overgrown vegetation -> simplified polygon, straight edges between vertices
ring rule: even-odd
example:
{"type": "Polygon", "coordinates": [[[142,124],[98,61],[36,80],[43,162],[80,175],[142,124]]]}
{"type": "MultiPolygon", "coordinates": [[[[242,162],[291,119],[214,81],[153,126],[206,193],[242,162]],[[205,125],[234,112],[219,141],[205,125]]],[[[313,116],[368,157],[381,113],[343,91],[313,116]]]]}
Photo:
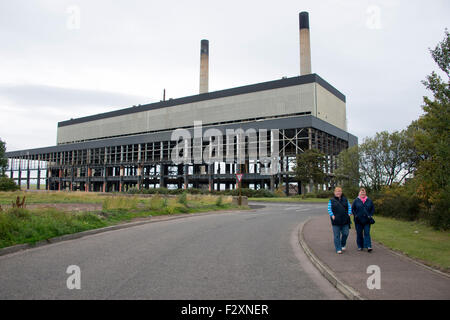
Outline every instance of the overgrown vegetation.
{"type": "Polygon", "coordinates": [[[103,200],[102,208],[104,211],[113,210],[135,210],[137,209],[139,200],[135,197],[122,197],[118,196],[116,197],[110,197],[103,200]]]}
{"type": "Polygon", "coordinates": [[[85,212],[81,213],[70,213],[59,211],[54,209],[36,210],[30,210],[19,208],[13,208],[0,213],[0,247],[4,247],[22,243],[34,243],[41,240],[91,229],[103,227],[108,225],[107,221],[94,213],[85,212]]]}
{"type": "Polygon", "coordinates": [[[377,212],[383,215],[383,216],[400,219],[411,221],[419,219],[420,215],[423,210],[421,201],[411,188],[406,187],[408,186],[396,185],[397,186],[385,187],[378,193],[374,194],[373,199],[377,212]]]}
{"type": "Polygon", "coordinates": [[[112,197],[111,196],[99,195],[95,193],[77,192],[60,192],[56,191],[52,192],[31,192],[18,191],[14,192],[0,192],[0,205],[8,205],[18,197],[26,196],[26,204],[51,203],[102,203],[104,199],[112,197]]]}
{"type": "MultiPolygon", "coordinates": [[[[142,189],[133,188],[127,191],[130,194],[149,194],[172,195],[181,195],[185,193],[193,195],[213,195],[234,196],[239,196],[239,189],[216,191],[212,191],[193,188],[183,189],[152,188],[146,189],[144,188],[142,189]]],[[[253,197],[274,197],[277,195],[272,192],[268,190],[264,189],[255,190],[248,188],[241,188],[241,192],[242,196],[253,197]]]]}
{"type": "MultiPolygon", "coordinates": [[[[102,203],[102,209],[97,212],[65,212],[54,208],[50,209],[29,209],[12,207],[16,193],[0,193],[4,200],[8,199],[8,207],[4,206],[0,211],[0,248],[21,243],[31,243],[63,235],[111,225],[138,218],[163,215],[201,212],[239,208],[232,204],[230,196],[196,195],[191,195],[183,193],[177,197],[170,197],[157,194],[146,198],[135,196],[103,196],[87,193],[80,193],[88,198],[85,202],[102,203]]],[[[59,195],[63,199],[71,202],[75,199],[80,199],[80,194],[69,193],[65,195],[59,195]]],[[[52,193],[43,192],[39,195],[50,200],[52,193]]],[[[18,204],[25,206],[24,198],[20,198],[18,204]]],[[[27,193],[27,202],[29,198],[33,193],[27,193]]]]}
{"type": "Polygon", "coordinates": [[[334,195],[333,191],[329,190],[331,191],[319,191],[302,195],[301,197],[305,199],[311,198],[328,199],[332,198],[334,195]]]}
{"type": "Polygon", "coordinates": [[[16,184],[14,180],[5,176],[1,177],[0,178],[0,191],[15,191],[20,189],[18,185],[16,184]]]}

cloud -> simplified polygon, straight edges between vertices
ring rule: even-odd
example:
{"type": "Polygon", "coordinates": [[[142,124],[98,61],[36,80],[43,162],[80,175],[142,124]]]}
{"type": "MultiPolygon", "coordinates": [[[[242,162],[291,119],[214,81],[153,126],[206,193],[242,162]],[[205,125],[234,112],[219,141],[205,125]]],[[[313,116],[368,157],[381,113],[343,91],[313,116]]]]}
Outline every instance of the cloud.
{"type": "Polygon", "coordinates": [[[34,84],[10,85],[4,84],[0,86],[0,98],[4,99],[15,105],[22,106],[53,107],[62,108],[94,106],[120,107],[129,106],[135,104],[143,104],[143,97],[112,92],[73,88],[66,88],[53,86],[34,84]]]}
{"type": "Polygon", "coordinates": [[[99,113],[151,102],[139,96],[120,93],[85,89],[60,87],[47,85],[31,84],[0,84],[0,136],[7,144],[8,151],[20,149],[41,147],[55,145],[57,123],[64,120],[99,113]]]}

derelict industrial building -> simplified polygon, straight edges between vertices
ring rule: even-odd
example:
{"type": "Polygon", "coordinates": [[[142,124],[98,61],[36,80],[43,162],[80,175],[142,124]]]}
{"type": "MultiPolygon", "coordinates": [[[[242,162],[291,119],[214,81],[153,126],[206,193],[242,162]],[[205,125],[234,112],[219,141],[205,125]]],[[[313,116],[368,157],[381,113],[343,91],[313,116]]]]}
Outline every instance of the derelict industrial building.
{"type": "MultiPolygon", "coordinates": [[[[318,75],[311,72],[309,17],[305,11],[299,14],[300,29],[300,76],[255,84],[212,92],[208,92],[208,69],[209,43],[206,39],[201,41],[200,74],[200,94],[152,103],[60,122],[58,122],[57,146],[8,152],[10,177],[30,189],[30,180],[36,180],[38,189],[56,190],[113,191],[124,191],[130,187],[147,188],[153,187],[227,189],[236,187],[236,173],[243,173],[243,186],[272,189],[281,184],[299,183],[289,171],[296,156],[308,149],[317,149],[326,154],[328,160],[325,170],[332,176],[337,166],[336,157],[342,150],[357,144],[357,138],[347,132],[346,107],[346,97],[318,75]],[[202,132],[212,128],[219,130],[225,135],[226,130],[267,129],[270,133],[264,141],[258,136],[259,146],[264,145],[269,151],[276,140],[278,153],[277,161],[278,169],[274,175],[262,171],[263,166],[257,154],[256,159],[245,156],[245,164],[221,161],[175,164],[170,156],[178,141],[170,140],[173,130],[183,128],[193,133],[195,121],[202,121],[202,132]],[[275,136],[273,129],[278,129],[275,136]]],[[[205,146],[212,141],[202,138],[201,145],[205,146]]],[[[225,138],[219,141],[224,144],[231,143],[225,138]]],[[[252,146],[246,145],[244,150],[251,150],[252,146]]],[[[189,153],[195,151],[190,147],[189,153]]]]}

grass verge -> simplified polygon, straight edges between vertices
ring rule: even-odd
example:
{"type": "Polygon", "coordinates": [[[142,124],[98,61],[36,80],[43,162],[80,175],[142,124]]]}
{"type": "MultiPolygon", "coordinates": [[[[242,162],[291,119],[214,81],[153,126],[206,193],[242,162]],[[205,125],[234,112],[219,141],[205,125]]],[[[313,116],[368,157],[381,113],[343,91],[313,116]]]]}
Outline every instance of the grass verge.
{"type": "Polygon", "coordinates": [[[371,230],[372,238],[378,242],[396,251],[398,251],[412,258],[417,259],[425,264],[439,269],[448,273],[450,272],[450,232],[436,231],[423,222],[415,221],[406,221],[378,216],[375,218],[376,223],[371,230]]]}
{"type": "Polygon", "coordinates": [[[235,209],[245,209],[249,207],[239,207],[231,203],[231,197],[197,196],[188,195],[177,198],[169,198],[157,195],[146,199],[134,197],[106,197],[103,201],[103,209],[98,212],[65,212],[55,209],[20,209],[16,208],[0,211],[0,248],[25,243],[35,243],[39,241],[68,234],[94,229],[131,221],[137,218],[147,218],[154,216],[177,214],[182,214],[235,209]]]}
{"type": "Polygon", "coordinates": [[[101,203],[109,196],[101,196],[95,193],[77,192],[66,192],[62,191],[48,192],[30,192],[18,191],[16,192],[0,192],[0,205],[10,205],[12,201],[13,203],[18,195],[21,199],[25,196],[27,204],[50,203],[101,203]]]}
{"type": "Polygon", "coordinates": [[[60,211],[53,209],[36,210],[18,209],[9,209],[5,212],[0,212],[0,248],[23,243],[35,243],[39,241],[63,235],[84,231],[91,229],[104,227],[108,225],[107,221],[96,214],[87,212],[77,213],[69,213],[60,211]]]}

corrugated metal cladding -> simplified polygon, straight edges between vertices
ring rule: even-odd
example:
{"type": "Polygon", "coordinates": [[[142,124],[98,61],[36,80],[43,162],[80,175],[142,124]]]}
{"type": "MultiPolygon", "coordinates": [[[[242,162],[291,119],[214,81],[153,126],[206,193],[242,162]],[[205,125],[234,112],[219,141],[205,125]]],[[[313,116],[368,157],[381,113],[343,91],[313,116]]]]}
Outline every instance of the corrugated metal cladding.
{"type": "Polygon", "coordinates": [[[346,131],[345,96],[317,75],[309,75],[278,80],[213,92],[155,103],[61,122],[58,125],[57,143],[61,144],[134,134],[180,128],[193,126],[194,121],[201,121],[205,124],[216,124],[275,117],[308,113],[327,122],[340,129],[346,131]]]}
{"type": "MultiPolygon", "coordinates": [[[[252,128],[257,130],[264,129],[270,130],[271,129],[308,128],[314,128],[348,142],[349,147],[357,145],[357,137],[320,119],[310,115],[297,116],[286,118],[280,118],[261,121],[251,121],[250,122],[212,126],[225,134],[225,130],[230,129],[235,130],[239,128],[246,130],[252,128]]],[[[162,141],[169,141],[171,138],[171,131],[165,131],[163,132],[151,133],[104,139],[93,140],[91,141],[40,148],[8,152],[7,157],[19,157],[32,156],[49,153],[100,148],[116,146],[148,143],[162,141]]],[[[203,128],[203,132],[211,127],[207,126],[203,128]]],[[[188,131],[193,135],[193,128],[188,131]]]]}

